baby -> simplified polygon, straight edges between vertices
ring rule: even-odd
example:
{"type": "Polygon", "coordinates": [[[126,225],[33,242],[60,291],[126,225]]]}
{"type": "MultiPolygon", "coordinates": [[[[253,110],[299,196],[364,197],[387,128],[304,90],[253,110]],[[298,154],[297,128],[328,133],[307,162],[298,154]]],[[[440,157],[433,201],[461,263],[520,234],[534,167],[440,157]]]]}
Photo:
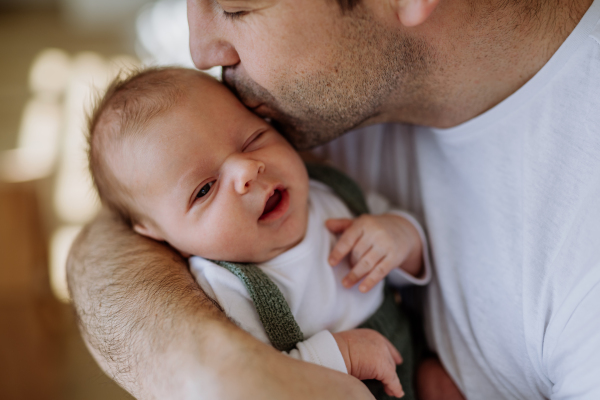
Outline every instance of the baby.
{"type": "MultiPolygon", "coordinates": [[[[408,389],[410,382],[400,384],[396,366],[402,362],[399,351],[390,342],[398,341],[400,332],[408,338],[406,322],[395,323],[387,339],[373,329],[354,329],[360,326],[372,328],[396,319],[395,305],[385,301],[383,277],[395,282],[427,283],[430,269],[424,267],[424,238],[420,226],[407,214],[391,210],[384,199],[371,194],[367,199],[373,213],[355,218],[343,201],[326,185],[309,179],[305,165],[296,151],[271,125],[245,108],[230,91],[217,81],[200,72],[181,68],[165,68],[142,71],[112,84],[90,119],[89,155],[91,171],[102,202],[118,213],[140,234],[169,244],[190,259],[190,268],[204,291],[219,303],[229,317],[261,341],[274,344],[265,315],[276,302],[283,315],[297,325],[301,336],[287,354],[350,374],[360,379],[381,381],[388,396],[412,396],[408,389]],[[210,260],[258,264],[259,285],[254,287],[234,273],[210,260]],[[270,287],[269,295],[256,296],[270,287]]],[[[411,343],[403,338],[402,350],[405,360],[411,343]]]]}

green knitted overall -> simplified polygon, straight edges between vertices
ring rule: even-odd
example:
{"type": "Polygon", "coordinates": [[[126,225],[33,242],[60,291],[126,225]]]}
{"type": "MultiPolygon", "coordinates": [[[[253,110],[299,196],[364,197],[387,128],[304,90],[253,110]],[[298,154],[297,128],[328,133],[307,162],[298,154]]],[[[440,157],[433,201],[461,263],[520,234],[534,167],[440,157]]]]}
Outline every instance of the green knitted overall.
{"type": "MultiPolygon", "coordinates": [[[[253,264],[232,263],[223,261],[213,261],[217,264],[227,269],[240,279],[250,294],[262,324],[272,345],[280,351],[289,351],[296,347],[297,343],[304,340],[304,336],[293,315],[281,291],[262,270],[253,264]]],[[[408,318],[396,303],[391,288],[386,288],[383,303],[375,313],[359,327],[373,329],[385,336],[399,351],[403,358],[403,363],[397,367],[397,373],[406,395],[402,399],[409,400],[415,399],[413,388],[414,356],[408,318]]],[[[307,163],[306,165],[310,178],[324,183],[330,187],[334,192],[347,206],[353,214],[357,216],[368,212],[368,208],[361,190],[353,180],[339,171],[327,165],[307,163]]],[[[378,400],[394,399],[385,393],[381,382],[374,380],[363,381],[378,400]]]]}

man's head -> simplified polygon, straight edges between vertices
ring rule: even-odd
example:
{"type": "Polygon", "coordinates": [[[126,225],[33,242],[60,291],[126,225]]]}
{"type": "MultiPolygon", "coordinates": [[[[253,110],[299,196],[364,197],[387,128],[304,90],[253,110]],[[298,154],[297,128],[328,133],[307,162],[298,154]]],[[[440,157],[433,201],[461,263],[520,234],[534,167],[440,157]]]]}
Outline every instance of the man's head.
{"type": "Polygon", "coordinates": [[[184,254],[192,254],[219,260],[258,262],[270,259],[298,243],[304,236],[307,220],[308,177],[302,161],[287,141],[262,119],[250,112],[219,82],[199,72],[183,69],[170,68],[149,70],[113,84],[90,120],[90,168],[102,200],[126,218],[137,232],[160,241],[166,241],[184,254]]]}
{"type": "Polygon", "coordinates": [[[219,64],[225,65],[223,79],[248,106],[264,116],[272,118],[297,147],[305,148],[338,136],[342,133],[384,113],[388,103],[396,94],[398,87],[402,87],[406,97],[415,98],[422,92],[432,58],[432,50],[424,41],[398,32],[393,21],[388,20],[385,7],[368,7],[365,1],[305,0],[270,0],[222,1],[188,0],[188,9],[191,37],[191,50],[197,67],[204,68],[219,64]]]}
{"type": "Polygon", "coordinates": [[[188,0],[191,51],[196,66],[202,69],[218,65],[224,66],[224,80],[248,107],[279,124],[281,132],[300,148],[311,147],[336,137],[349,129],[371,123],[385,121],[403,122],[443,127],[452,126],[485,111],[523,84],[539,66],[538,59],[545,58],[546,40],[554,34],[544,31],[544,2],[539,0],[188,0]],[[526,57],[518,57],[520,50],[528,52],[526,57]],[[531,40],[536,39],[539,46],[532,46],[531,40]]]}

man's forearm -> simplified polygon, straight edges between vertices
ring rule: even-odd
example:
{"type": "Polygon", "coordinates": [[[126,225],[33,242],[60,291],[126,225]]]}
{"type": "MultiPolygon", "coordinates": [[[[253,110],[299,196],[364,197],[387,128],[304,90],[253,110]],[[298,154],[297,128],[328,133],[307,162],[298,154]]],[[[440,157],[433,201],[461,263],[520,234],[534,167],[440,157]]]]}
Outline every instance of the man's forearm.
{"type": "Polygon", "coordinates": [[[137,398],[203,399],[268,398],[309,399],[328,398],[370,398],[367,389],[354,378],[320,367],[296,361],[259,342],[230,322],[217,305],[202,292],[187,269],[187,263],[180,255],[169,247],[137,235],[105,210],[97,219],[83,230],[72,248],[67,267],[69,286],[84,339],[96,359],[105,371],[137,398]]]}
{"type": "Polygon", "coordinates": [[[213,323],[226,320],[224,314],[198,287],[188,272],[185,260],[169,247],[137,235],[110,213],[104,211],[97,219],[83,230],[72,248],[68,263],[68,273],[69,287],[84,339],[97,360],[108,374],[135,395],[140,395],[139,383],[147,373],[145,369],[160,366],[160,360],[155,359],[177,340],[176,332],[185,333],[193,323],[201,323],[198,330],[213,323]]]}

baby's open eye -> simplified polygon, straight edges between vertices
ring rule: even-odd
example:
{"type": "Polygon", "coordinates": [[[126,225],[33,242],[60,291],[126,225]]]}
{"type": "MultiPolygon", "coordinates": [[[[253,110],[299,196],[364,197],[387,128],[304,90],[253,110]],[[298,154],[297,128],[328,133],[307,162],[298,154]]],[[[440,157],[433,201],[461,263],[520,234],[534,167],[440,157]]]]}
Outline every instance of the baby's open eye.
{"type": "Polygon", "coordinates": [[[214,181],[210,181],[212,182],[207,183],[201,188],[196,196],[196,198],[200,198],[208,194],[211,188],[214,183],[214,181]]]}

